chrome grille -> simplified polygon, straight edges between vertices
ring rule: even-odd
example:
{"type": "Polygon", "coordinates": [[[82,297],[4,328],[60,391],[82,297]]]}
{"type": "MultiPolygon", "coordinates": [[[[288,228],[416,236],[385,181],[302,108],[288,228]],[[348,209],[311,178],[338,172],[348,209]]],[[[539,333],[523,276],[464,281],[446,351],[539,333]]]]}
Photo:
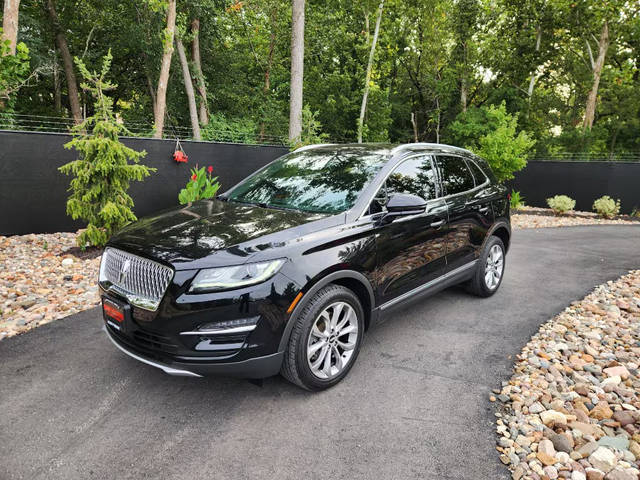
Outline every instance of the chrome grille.
{"type": "Polygon", "coordinates": [[[129,300],[131,304],[152,311],[156,310],[173,276],[172,269],[158,263],[115,248],[106,248],[102,258],[99,282],[104,290],[112,290],[122,295],[129,300]]]}

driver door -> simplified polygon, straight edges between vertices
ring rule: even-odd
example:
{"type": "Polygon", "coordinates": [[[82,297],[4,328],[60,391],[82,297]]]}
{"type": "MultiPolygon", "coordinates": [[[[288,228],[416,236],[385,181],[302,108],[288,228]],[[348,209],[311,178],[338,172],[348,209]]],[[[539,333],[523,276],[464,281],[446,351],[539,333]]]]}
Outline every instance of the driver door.
{"type": "Polygon", "coordinates": [[[376,236],[377,266],[374,278],[375,286],[380,304],[384,304],[405,294],[444,274],[446,267],[447,204],[440,197],[438,177],[430,155],[419,154],[410,157],[402,161],[387,178],[373,201],[379,205],[372,205],[372,210],[379,209],[385,211],[384,206],[393,193],[407,193],[417,195],[428,201],[425,213],[398,218],[391,223],[379,225],[376,236]]]}

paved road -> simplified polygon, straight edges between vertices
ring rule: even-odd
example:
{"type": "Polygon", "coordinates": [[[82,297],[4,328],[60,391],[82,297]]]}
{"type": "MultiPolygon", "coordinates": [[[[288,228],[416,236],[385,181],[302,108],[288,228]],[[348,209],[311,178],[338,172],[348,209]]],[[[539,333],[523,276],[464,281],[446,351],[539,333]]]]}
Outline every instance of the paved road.
{"type": "Polygon", "coordinates": [[[513,359],[538,325],[599,284],[640,266],[640,227],[598,227],[515,231],[503,287],[494,297],[482,301],[455,288],[392,313],[386,323],[369,332],[358,360],[346,381],[332,390],[315,395],[299,390],[276,376],[259,387],[242,380],[175,378],[126,357],[115,349],[101,331],[100,314],[97,308],[40,328],[28,334],[0,341],[0,479],[251,479],[485,479],[508,478],[494,448],[494,406],[487,401],[490,390],[508,378],[513,359]]]}

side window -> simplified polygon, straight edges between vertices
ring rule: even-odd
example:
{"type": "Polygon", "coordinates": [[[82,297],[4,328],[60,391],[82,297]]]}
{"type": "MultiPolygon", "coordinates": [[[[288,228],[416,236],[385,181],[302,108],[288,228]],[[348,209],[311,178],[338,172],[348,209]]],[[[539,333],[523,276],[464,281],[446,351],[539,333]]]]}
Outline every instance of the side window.
{"type": "Polygon", "coordinates": [[[433,168],[430,156],[417,156],[404,161],[396,167],[386,180],[386,187],[388,195],[395,193],[407,193],[417,195],[427,200],[433,199],[437,197],[437,183],[435,171],[433,168]]]}
{"type": "Polygon", "coordinates": [[[440,171],[442,184],[446,195],[451,195],[464,192],[473,189],[475,186],[474,179],[463,158],[454,156],[449,156],[437,155],[436,161],[440,171]]]}
{"type": "Polygon", "coordinates": [[[413,157],[400,163],[387,178],[385,182],[374,198],[369,210],[370,214],[376,213],[382,211],[390,195],[397,193],[407,193],[417,195],[426,200],[434,199],[438,197],[436,172],[432,165],[431,156],[425,155],[413,157]]]}
{"type": "Polygon", "coordinates": [[[475,179],[475,185],[478,186],[484,184],[487,180],[487,176],[474,161],[468,160],[467,159],[467,163],[471,170],[475,179]]]}

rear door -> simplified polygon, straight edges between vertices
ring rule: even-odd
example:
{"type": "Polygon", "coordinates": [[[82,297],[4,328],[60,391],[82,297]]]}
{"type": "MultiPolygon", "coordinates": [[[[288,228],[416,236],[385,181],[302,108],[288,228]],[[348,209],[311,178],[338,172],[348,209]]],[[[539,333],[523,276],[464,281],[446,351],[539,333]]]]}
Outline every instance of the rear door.
{"type": "Polygon", "coordinates": [[[487,232],[488,226],[482,215],[492,215],[490,202],[485,204],[484,200],[478,194],[482,187],[476,187],[476,181],[472,172],[464,157],[452,155],[436,155],[436,162],[444,191],[444,198],[448,209],[449,219],[446,236],[447,240],[447,271],[453,270],[470,263],[476,259],[487,232]]]}
{"type": "Polygon", "coordinates": [[[494,197],[494,190],[487,176],[473,159],[465,158],[466,162],[472,173],[475,181],[475,189],[470,197],[467,201],[467,207],[472,214],[479,228],[483,230],[485,234],[494,222],[494,212],[492,206],[492,200],[494,197]]]}
{"type": "Polygon", "coordinates": [[[392,193],[408,193],[420,196],[428,201],[426,211],[421,214],[400,218],[388,224],[379,226],[376,237],[377,265],[374,281],[380,303],[385,303],[406,293],[443,274],[446,268],[446,237],[447,209],[438,183],[437,174],[431,155],[418,154],[403,160],[390,174],[374,200],[378,205],[373,205],[373,210],[384,210],[383,206],[392,193]]]}

